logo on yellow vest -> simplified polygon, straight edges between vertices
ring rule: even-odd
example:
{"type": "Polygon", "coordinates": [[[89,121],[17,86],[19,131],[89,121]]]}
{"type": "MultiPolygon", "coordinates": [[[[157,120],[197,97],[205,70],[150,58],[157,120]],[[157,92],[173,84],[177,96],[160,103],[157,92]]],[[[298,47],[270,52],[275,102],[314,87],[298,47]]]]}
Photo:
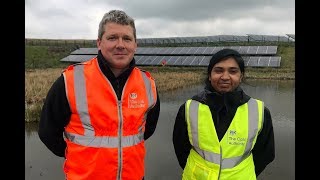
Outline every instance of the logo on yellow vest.
{"type": "Polygon", "coordinates": [[[228,144],[231,145],[240,145],[244,146],[246,144],[247,138],[237,136],[237,134],[236,130],[229,130],[228,135],[228,144]]]}
{"type": "Polygon", "coordinates": [[[128,103],[128,108],[141,108],[145,107],[145,103],[144,100],[142,100],[138,99],[138,97],[137,93],[131,93],[129,94],[128,103]]]}

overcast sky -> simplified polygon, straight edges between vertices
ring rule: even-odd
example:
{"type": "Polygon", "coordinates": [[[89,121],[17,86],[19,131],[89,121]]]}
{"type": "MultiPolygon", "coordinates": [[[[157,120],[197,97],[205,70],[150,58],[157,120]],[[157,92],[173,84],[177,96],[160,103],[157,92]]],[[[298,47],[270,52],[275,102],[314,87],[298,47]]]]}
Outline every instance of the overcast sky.
{"type": "Polygon", "coordinates": [[[278,35],[295,34],[295,0],[25,0],[25,38],[32,38],[57,39],[97,39],[98,25],[103,15],[110,10],[115,9],[124,10],[127,14],[135,19],[137,34],[137,38],[185,37],[196,36],[235,35],[245,35],[249,34],[266,35],[278,35]]]}

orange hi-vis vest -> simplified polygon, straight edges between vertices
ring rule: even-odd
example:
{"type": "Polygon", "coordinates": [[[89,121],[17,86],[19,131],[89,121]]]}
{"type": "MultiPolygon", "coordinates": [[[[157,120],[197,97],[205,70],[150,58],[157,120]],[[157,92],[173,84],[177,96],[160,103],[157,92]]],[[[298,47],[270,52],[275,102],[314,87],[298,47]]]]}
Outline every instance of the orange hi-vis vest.
{"type": "Polygon", "coordinates": [[[144,163],[145,153],[144,137],[145,125],[148,111],[155,105],[157,99],[156,88],[154,80],[149,73],[141,70],[135,67],[132,71],[123,89],[122,95],[122,99],[118,100],[117,96],[110,82],[104,75],[99,67],[96,57],[91,60],[70,66],[63,71],[67,97],[71,111],[70,123],[65,128],[65,140],[67,144],[64,168],[66,179],[71,180],[141,180],[144,176],[144,163]]]}

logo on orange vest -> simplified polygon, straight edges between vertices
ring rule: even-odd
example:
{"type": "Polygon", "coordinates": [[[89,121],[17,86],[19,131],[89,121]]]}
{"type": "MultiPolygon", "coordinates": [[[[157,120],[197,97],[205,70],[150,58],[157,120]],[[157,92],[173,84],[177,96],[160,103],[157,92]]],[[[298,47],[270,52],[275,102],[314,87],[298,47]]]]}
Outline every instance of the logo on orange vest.
{"type": "Polygon", "coordinates": [[[139,100],[138,97],[137,93],[131,93],[129,94],[128,103],[128,108],[141,108],[145,107],[145,103],[144,100],[139,100]]]}
{"type": "Polygon", "coordinates": [[[130,98],[132,99],[136,99],[137,98],[137,94],[135,93],[130,93],[130,98]]]}

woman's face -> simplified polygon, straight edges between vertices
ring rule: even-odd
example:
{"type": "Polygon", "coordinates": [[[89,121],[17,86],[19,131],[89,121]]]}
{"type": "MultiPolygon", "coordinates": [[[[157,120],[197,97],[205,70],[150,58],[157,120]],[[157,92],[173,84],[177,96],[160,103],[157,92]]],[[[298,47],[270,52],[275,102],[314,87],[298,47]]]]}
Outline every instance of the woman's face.
{"type": "Polygon", "coordinates": [[[212,86],[217,92],[222,93],[230,92],[237,88],[240,84],[241,80],[243,76],[239,67],[239,66],[236,61],[233,57],[228,57],[230,58],[225,59],[214,65],[208,78],[211,83],[212,86]]]}

